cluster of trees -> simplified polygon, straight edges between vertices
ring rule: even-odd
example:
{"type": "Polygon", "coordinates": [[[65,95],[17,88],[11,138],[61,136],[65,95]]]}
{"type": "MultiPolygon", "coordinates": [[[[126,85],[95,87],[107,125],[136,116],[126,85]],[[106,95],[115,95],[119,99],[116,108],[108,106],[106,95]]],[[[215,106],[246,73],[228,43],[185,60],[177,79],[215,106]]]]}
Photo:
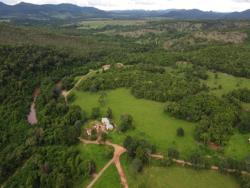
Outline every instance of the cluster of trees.
{"type": "Polygon", "coordinates": [[[186,53],[183,58],[193,63],[198,65],[205,66],[210,69],[219,71],[231,74],[236,76],[240,76],[250,78],[250,62],[249,64],[250,53],[249,55],[250,46],[246,44],[232,44],[230,45],[225,45],[223,46],[219,45],[215,46],[211,46],[198,50],[191,52],[186,53]]]}
{"type": "Polygon", "coordinates": [[[134,137],[127,136],[125,140],[124,141],[123,145],[127,150],[129,158],[132,160],[132,164],[133,168],[136,172],[141,172],[143,168],[144,165],[149,163],[150,154],[154,153],[156,151],[156,147],[153,145],[147,142],[146,140],[133,138],[134,137]]]}
{"type": "Polygon", "coordinates": [[[246,103],[250,103],[250,89],[244,88],[242,89],[238,89],[234,90],[231,92],[226,95],[232,97],[233,97],[241,101],[246,103]]]}
{"type": "Polygon", "coordinates": [[[133,123],[133,118],[132,116],[128,114],[123,114],[125,115],[121,115],[120,122],[119,130],[122,132],[125,132],[129,130],[129,129],[133,129],[134,128],[133,123]]]}
{"type": "Polygon", "coordinates": [[[144,98],[163,102],[168,100],[172,101],[176,101],[181,99],[186,96],[194,94],[206,89],[207,89],[205,85],[201,84],[197,77],[188,77],[182,74],[174,74],[168,73],[162,74],[162,69],[154,68],[149,68],[152,66],[146,66],[147,71],[138,69],[135,67],[131,67],[126,69],[120,70],[111,70],[101,74],[97,74],[96,76],[88,78],[80,87],[82,90],[87,91],[96,92],[101,90],[118,88],[119,87],[130,87],[133,95],[139,98],[144,98]],[[157,73],[154,72],[157,70],[157,73]]]}
{"type": "Polygon", "coordinates": [[[232,133],[233,132],[233,128],[236,122],[238,117],[239,109],[237,105],[235,105],[226,99],[224,98],[219,98],[215,96],[205,93],[200,93],[194,96],[188,96],[181,100],[177,102],[168,102],[165,107],[165,112],[170,113],[172,116],[190,121],[199,122],[196,129],[196,138],[201,141],[207,143],[211,141],[220,144],[224,144],[232,133]]]}
{"type": "Polygon", "coordinates": [[[80,182],[84,178],[86,179],[92,175],[96,170],[96,166],[94,161],[88,160],[83,159],[78,150],[73,147],[55,146],[50,147],[43,147],[38,150],[32,157],[28,159],[22,169],[17,170],[16,175],[11,177],[5,184],[5,187],[67,187],[72,187],[76,182],[80,182]]]}

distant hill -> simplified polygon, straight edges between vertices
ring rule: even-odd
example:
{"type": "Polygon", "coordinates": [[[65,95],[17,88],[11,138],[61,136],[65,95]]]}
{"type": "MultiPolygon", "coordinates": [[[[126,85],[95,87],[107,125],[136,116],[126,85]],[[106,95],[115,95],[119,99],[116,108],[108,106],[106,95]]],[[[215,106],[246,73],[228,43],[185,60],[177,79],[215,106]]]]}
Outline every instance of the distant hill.
{"type": "Polygon", "coordinates": [[[250,10],[248,10],[241,12],[223,13],[216,12],[210,11],[203,11],[195,9],[190,9],[192,10],[177,10],[171,11],[163,15],[163,17],[166,17],[174,19],[181,19],[198,20],[202,20],[207,19],[205,20],[222,19],[250,19],[250,10]]]}
{"type": "Polygon", "coordinates": [[[106,12],[93,7],[80,7],[76,5],[70,4],[62,4],[54,5],[50,4],[38,5],[28,3],[24,3],[22,2],[13,6],[4,4],[0,2],[0,16],[1,18],[10,19],[21,19],[42,20],[49,20],[58,19],[60,20],[80,18],[90,18],[107,17],[108,13],[106,12]]]}
{"type": "Polygon", "coordinates": [[[141,10],[105,11],[92,7],[81,7],[76,5],[70,4],[62,4],[54,5],[50,4],[38,5],[27,3],[22,2],[18,4],[14,5],[7,5],[0,2],[0,19],[3,19],[13,21],[18,21],[23,20],[27,21],[40,22],[65,21],[79,20],[91,18],[115,18],[120,19],[124,18],[129,19],[133,19],[153,17],[164,17],[170,19],[198,20],[231,19],[250,19],[250,9],[242,12],[223,13],[208,11],[210,12],[193,9],[189,10],[181,9],[175,9],[157,10],[151,11],[141,10]]]}

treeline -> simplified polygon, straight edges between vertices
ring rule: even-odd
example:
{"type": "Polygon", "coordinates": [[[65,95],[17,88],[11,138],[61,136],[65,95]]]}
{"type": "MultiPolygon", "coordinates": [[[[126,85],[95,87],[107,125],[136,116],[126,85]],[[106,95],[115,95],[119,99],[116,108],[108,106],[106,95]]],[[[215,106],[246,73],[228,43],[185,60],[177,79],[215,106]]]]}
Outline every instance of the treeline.
{"type": "Polygon", "coordinates": [[[197,77],[187,76],[189,74],[179,74],[163,73],[166,71],[160,68],[151,67],[146,65],[144,68],[133,66],[129,68],[125,68],[121,70],[116,70],[114,69],[95,76],[89,78],[83,82],[79,89],[86,91],[95,92],[108,89],[112,89],[120,87],[125,87],[130,88],[133,95],[139,98],[144,98],[162,102],[167,101],[177,101],[187,96],[195,94],[203,90],[207,89],[205,85],[201,84],[201,83],[197,77]]]}

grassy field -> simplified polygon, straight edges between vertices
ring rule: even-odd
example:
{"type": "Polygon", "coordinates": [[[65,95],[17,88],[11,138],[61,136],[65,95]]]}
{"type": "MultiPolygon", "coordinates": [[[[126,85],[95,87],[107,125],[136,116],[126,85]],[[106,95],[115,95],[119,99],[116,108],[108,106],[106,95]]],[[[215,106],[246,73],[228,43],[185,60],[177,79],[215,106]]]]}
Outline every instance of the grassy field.
{"type": "Polygon", "coordinates": [[[122,186],[120,182],[120,178],[116,168],[114,164],[112,164],[103,174],[98,181],[94,184],[93,188],[106,188],[104,187],[111,188],[122,188],[122,186]]]}
{"type": "Polygon", "coordinates": [[[225,148],[224,152],[226,156],[231,157],[238,160],[241,160],[248,156],[249,156],[250,152],[250,147],[248,141],[249,137],[250,139],[250,134],[244,134],[246,135],[239,134],[235,134],[230,138],[229,142],[225,148]]]}
{"type": "Polygon", "coordinates": [[[166,167],[150,166],[145,168],[141,174],[135,174],[131,168],[130,164],[126,161],[126,156],[122,156],[122,163],[129,183],[129,187],[133,188],[137,188],[141,187],[146,188],[166,188],[164,187],[171,188],[223,188],[221,187],[230,188],[238,188],[240,187],[232,176],[226,175],[221,174],[217,172],[206,170],[200,170],[186,169],[188,168],[174,166],[170,167],[166,167]]]}
{"type": "Polygon", "coordinates": [[[87,21],[83,21],[79,23],[79,25],[78,29],[99,29],[103,28],[108,25],[113,26],[117,25],[118,26],[124,26],[137,25],[141,25],[146,23],[146,21],[144,20],[89,20],[87,21]]]}
{"type": "Polygon", "coordinates": [[[239,77],[237,77],[223,73],[216,73],[218,76],[219,77],[215,78],[215,73],[209,72],[208,74],[209,76],[208,80],[205,81],[205,82],[209,87],[211,90],[211,92],[219,96],[220,96],[229,92],[235,89],[244,88],[249,88],[250,90],[250,79],[243,78],[239,77]],[[219,86],[221,86],[221,89],[219,89],[219,86]]]}
{"type": "MultiPolygon", "coordinates": [[[[179,149],[182,154],[186,155],[193,150],[197,149],[198,145],[193,138],[193,134],[195,126],[195,124],[173,118],[164,113],[163,110],[164,104],[157,102],[141,99],[137,99],[130,94],[129,90],[125,89],[115,89],[117,90],[107,91],[107,102],[106,106],[102,108],[103,114],[108,106],[113,110],[115,122],[119,123],[120,116],[127,113],[132,115],[134,119],[135,125],[135,130],[130,131],[126,134],[147,139],[152,143],[156,145],[158,149],[162,152],[166,151],[168,147],[175,147],[179,149]],[[176,131],[178,127],[183,127],[185,131],[185,136],[182,138],[176,136],[176,131]]],[[[74,104],[80,105],[90,116],[91,108],[99,106],[98,99],[100,94],[93,93],[75,91],[76,99],[74,102],[74,104]]],[[[125,134],[112,133],[112,140],[116,143],[122,144],[125,134]]]]}
{"type": "MultiPolygon", "coordinates": [[[[97,172],[112,158],[113,149],[107,146],[95,145],[85,145],[79,144],[77,147],[79,150],[81,154],[84,159],[91,160],[95,161],[97,172]]],[[[84,179],[83,177],[82,181],[77,183],[76,186],[77,187],[83,187],[87,185],[90,181],[90,179],[84,179]]]]}
{"type": "MultiPolygon", "coordinates": [[[[122,144],[125,137],[128,135],[146,139],[157,146],[158,152],[165,153],[169,147],[175,147],[180,151],[182,159],[187,157],[192,151],[199,149],[199,144],[195,141],[193,136],[195,124],[173,118],[163,112],[164,104],[157,102],[141,99],[137,99],[131,95],[129,90],[125,88],[108,91],[107,94],[106,105],[101,108],[104,115],[107,107],[110,107],[113,111],[115,122],[119,124],[120,115],[127,113],[133,116],[136,129],[125,134],[121,134],[116,132],[111,133],[110,136],[115,143],[122,144]],[[179,127],[183,127],[185,131],[185,136],[182,138],[176,136],[176,129],[179,127]]],[[[245,158],[250,152],[247,140],[250,135],[242,135],[237,133],[232,136],[229,142],[225,148],[225,155],[238,160],[245,158]]],[[[99,94],[86,92],[74,91],[77,99],[73,103],[79,105],[86,111],[89,116],[92,108],[100,106],[98,102],[99,94]]],[[[209,155],[213,155],[212,151],[209,155]]]]}

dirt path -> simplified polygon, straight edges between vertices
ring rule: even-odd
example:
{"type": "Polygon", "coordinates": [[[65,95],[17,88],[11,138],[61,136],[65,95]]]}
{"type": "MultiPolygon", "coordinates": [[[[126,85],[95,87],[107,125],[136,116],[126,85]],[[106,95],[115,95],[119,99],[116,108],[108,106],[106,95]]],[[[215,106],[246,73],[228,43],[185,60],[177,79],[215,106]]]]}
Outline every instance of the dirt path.
{"type": "Polygon", "coordinates": [[[30,125],[34,125],[38,123],[38,120],[35,107],[36,100],[38,96],[40,93],[40,88],[36,88],[33,94],[33,99],[30,109],[30,111],[27,117],[27,121],[28,121],[30,125]]]}
{"type": "Polygon", "coordinates": [[[62,91],[62,94],[65,99],[66,104],[68,102],[67,98],[70,93],[81,84],[82,81],[86,79],[90,76],[94,74],[101,69],[97,69],[99,70],[90,70],[87,74],[80,77],[80,78],[70,90],[66,91],[67,90],[62,91]]]}
{"type": "MultiPolygon", "coordinates": [[[[110,146],[114,148],[114,152],[113,157],[102,169],[95,177],[87,187],[87,188],[91,188],[101,176],[109,166],[113,163],[114,163],[117,169],[118,173],[120,177],[121,184],[122,184],[124,188],[128,188],[128,185],[126,177],[123,169],[120,162],[120,156],[127,151],[126,150],[126,149],[120,145],[114,144],[108,141],[107,141],[102,144],[104,144],[110,146]]],[[[79,139],[80,141],[85,144],[98,144],[98,145],[102,143],[100,143],[96,141],[91,141],[80,138],[79,139]]]]}
{"type": "Polygon", "coordinates": [[[114,161],[115,160],[111,159],[98,173],[87,187],[87,188],[91,188],[96,182],[105,171],[114,161]]]}
{"type": "MultiPolygon", "coordinates": [[[[191,166],[193,166],[193,164],[187,161],[175,159],[173,159],[171,160],[177,164],[184,166],[186,165],[191,166]]],[[[162,160],[163,158],[164,160],[164,156],[160,154],[151,154],[150,157],[162,160]]],[[[235,169],[225,169],[225,171],[229,172],[227,173],[232,173],[238,171],[235,169]]],[[[211,168],[210,169],[215,171],[219,171],[219,167],[217,166],[211,166],[211,168]]],[[[241,171],[240,173],[243,175],[250,175],[250,173],[249,173],[246,171],[241,171]]]]}

